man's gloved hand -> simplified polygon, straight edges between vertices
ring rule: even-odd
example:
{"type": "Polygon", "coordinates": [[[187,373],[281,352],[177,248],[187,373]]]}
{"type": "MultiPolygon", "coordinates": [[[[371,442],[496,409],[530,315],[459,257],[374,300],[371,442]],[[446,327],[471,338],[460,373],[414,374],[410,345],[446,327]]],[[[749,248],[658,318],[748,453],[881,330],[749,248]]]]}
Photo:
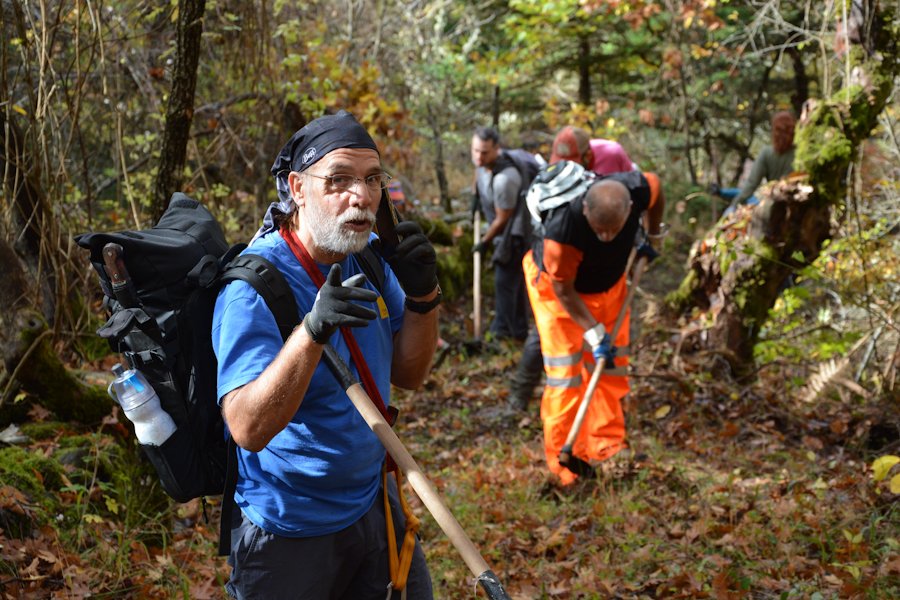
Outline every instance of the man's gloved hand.
{"type": "Polygon", "coordinates": [[[375,302],[378,296],[375,291],[362,287],[366,279],[362,273],[349,278],[342,285],[341,280],[342,269],[339,263],[335,263],[331,268],[322,287],[319,291],[312,308],[303,320],[303,324],[313,341],[320,344],[325,344],[336,330],[341,326],[356,327],[364,326],[377,316],[376,311],[352,302],[375,302]]]}
{"type": "Polygon", "coordinates": [[[480,241],[472,246],[472,253],[473,255],[477,253],[479,253],[483,255],[485,252],[485,243],[482,241],[480,241]]]}
{"type": "Polygon", "coordinates": [[[592,347],[592,351],[595,361],[599,362],[600,358],[604,359],[606,368],[610,368],[614,367],[614,360],[616,353],[616,347],[612,345],[609,334],[604,334],[604,335],[600,343],[596,346],[592,347]]]}
{"type": "Polygon", "coordinates": [[[646,257],[648,263],[652,262],[652,261],[660,256],[660,253],[655,249],[653,245],[649,239],[647,239],[637,248],[636,255],[638,258],[642,257],[646,257]]]}
{"type": "Polygon", "coordinates": [[[603,323],[598,323],[593,327],[584,332],[583,338],[591,348],[595,360],[599,362],[600,358],[604,358],[606,367],[614,364],[614,359],[616,350],[611,341],[608,333],[606,333],[603,323]]]}
{"type": "Polygon", "coordinates": [[[437,264],[436,252],[418,224],[413,221],[404,221],[396,225],[396,233],[403,239],[397,247],[393,256],[387,260],[396,275],[407,296],[425,296],[434,290],[438,283],[436,274],[437,264]]]}

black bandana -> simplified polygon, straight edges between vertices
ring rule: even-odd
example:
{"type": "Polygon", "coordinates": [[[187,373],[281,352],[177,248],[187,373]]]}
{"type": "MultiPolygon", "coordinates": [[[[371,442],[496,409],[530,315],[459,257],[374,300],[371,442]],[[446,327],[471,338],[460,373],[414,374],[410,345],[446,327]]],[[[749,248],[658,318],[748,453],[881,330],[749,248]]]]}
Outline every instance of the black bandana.
{"type": "Polygon", "coordinates": [[[378,151],[376,144],[363,126],[347,111],[341,110],[337,114],[322,116],[312,121],[296,132],[282,149],[274,162],[271,173],[275,176],[284,171],[304,171],[331,151],[342,148],[364,148],[378,151]]]}

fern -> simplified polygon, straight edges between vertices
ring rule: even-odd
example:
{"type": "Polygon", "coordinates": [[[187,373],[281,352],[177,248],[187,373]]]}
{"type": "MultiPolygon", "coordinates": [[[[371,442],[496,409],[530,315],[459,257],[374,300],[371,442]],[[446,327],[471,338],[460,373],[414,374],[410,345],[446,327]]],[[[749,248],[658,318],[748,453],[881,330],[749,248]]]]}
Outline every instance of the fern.
{"type": "Polygon", "coordinates": [[[801,396],[804,401],[808,403],[814,402],[818,397],[840,374],[849,364],[849,358],[845,356],[839,359],[835,358],[820,364],[817,372],[811,376],[801,396]]]}

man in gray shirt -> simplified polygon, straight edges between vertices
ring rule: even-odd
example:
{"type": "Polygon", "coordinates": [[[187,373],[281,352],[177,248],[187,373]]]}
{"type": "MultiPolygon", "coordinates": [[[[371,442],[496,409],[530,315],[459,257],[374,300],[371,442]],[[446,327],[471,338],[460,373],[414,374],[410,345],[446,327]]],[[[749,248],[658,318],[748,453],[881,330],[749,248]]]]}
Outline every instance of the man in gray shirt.
{"type": "Polygon", "coordinates": [[[487,127],[479,127],[473,135],[471,149],[473,163],[476,167],[475,194],[489,224],[481,242],[473,248],[473,252],[483,253],[486,248],[493,246],[492,264],[494,268],[495,294],[495,315],[489,330],[497,337],[524,340],[528,332],[528,315],[530,310],[525,289],[522,260],[528,248],[530,225],[528,214],[524,207],[519,205],[519,199],[523,184],[521,175],[511,159],[505,156],[500,144],[498,131],[487,127]]]}

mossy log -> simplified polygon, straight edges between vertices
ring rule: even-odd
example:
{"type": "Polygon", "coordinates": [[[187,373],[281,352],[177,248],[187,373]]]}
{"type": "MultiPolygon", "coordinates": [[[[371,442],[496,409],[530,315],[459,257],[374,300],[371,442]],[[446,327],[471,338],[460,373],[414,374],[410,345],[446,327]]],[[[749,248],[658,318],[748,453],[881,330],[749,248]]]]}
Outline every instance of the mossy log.
{"type": "Polygon", "coordinates": [[[19,319],[21,324],[16,330],[19,335],[15,350],[5,358],[8,374],[14,378],[14,387],[26,393],[23,400],[16,402],[7,397],[0,408],[0,427],[17,420],[21,422],[32,400],[50,411],[60,420],[76,422],[89,425],[98,423],[112,411],[113,403],[102,387],[87,385],[71,373],[63,364],[51,344],[51,336],[42,321],[33,314],[30,318],[24,312],[19,319]]]}
{"type": "Polygon", "coordinates": [[[714,323],[707,338],[708,344],[722,352],[735,367],[750,364],[757,334],[789,275],[796,269],[815,258],[829,232],[828,211],[814,205],[811,200],[813,190],[802,177],[777,182],[764,192],[760,204],[754,207],[743,207],[721,221],[707,237],[695,243],[689,258],[689,271],[678,290],[668,297],[669,303],[681,311],[694,307],[709,313],[714,323]]]}
{"type": "Polygon", "coordinates": [[[22,262],[9,244],[0,239],[0,275],[5,283],[0,289],[0,304],[5,308],[0,313],[0,364],[3,368],[2,386],[0,390],[6,394],[0,398],[0,427],[13,422],[25,422],[32,400],[38,402],[62,420],[72,420],[87,424],[97,423],[112,409],[112,402],[103,389],[85,385],[65,368],[51,344],[52,336],[46,325],[43,315],[31,307],[30,299],[36,296],[22,262]],[[20,401],[13,400],[16,390],[25,392],[20,401]]]}
{"type": "Polygon", "coordinates": [[[816,258],[830,233],[829,227],[832,209],[844,199],[846,191],[846,175],[859,147],[870,135],[893,89],[893,82],[900,72],[900,26],[889,3],[868,0],[863,8],[873,18],[865,21],[868,29],[857,31],[858,44],[851,51],[851,81],[844,82],[844,88],[826,100],[817,103],[800,123],[797,132],[795,170],[803,175],[774,183],[760,191],[761,203],[755,207],[744,207],[729,218],[721,220],[706,237],[695,245],[689,258],[688,272],[679,289],[668,298],[669,304],[681,313],[696,308],[705,312],[712,324],[707,337],[708,345],[725,355],[737,371],[749,370],[752,364],[752,353],[760,331],[788,275],[816,258]]]}

